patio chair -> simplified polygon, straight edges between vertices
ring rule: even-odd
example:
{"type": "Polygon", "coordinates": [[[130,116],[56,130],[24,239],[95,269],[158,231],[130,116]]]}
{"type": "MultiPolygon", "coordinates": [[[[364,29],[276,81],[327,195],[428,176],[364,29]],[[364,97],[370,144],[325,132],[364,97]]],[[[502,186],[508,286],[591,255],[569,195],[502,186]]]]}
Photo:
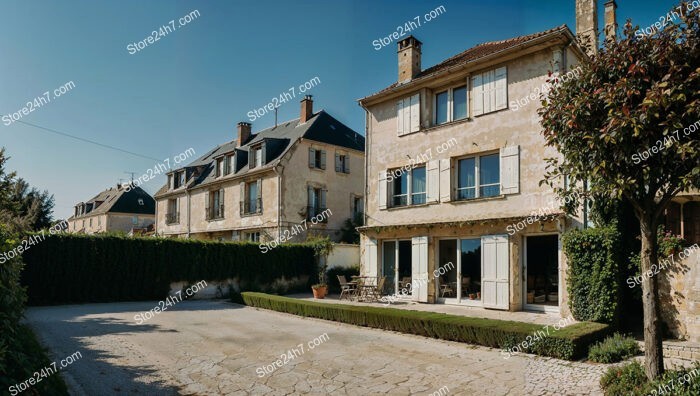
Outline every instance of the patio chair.
{"type": "Polygon", "coordinates": [[[357,288],[357,284],[352,282],[348,282],[345,277],[344,275],[337,275],[341,289],[340,299],[342,300],[344,295],[345,296],[351,296],[355,295],[357,288]]]}
{"type": "Polygon", "coordinates": [[[371,295],[369,296],[374,300],[378,302],[382,295],[386,279],[386,278],[387,277],[383,276],[377,282],[377,283],[376,287],[370,289],[369,291],[371,295]]]}

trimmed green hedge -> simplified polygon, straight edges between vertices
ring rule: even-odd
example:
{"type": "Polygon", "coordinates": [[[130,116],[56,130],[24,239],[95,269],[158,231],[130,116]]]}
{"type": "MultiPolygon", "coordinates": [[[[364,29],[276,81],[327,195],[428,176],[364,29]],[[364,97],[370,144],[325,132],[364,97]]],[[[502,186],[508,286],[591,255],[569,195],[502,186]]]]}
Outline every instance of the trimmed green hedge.
{"type": "Polygon", "coordinates": [[[569,304],[573,317],[580,321],[590,321],[606,323],[612,323],[619,317],[620,303],[622,297],[621,284],[621,260],[620,233],[613,227],[604,227],[568,231],[563,238],[563,247],[567,257],[568,266],[567,279],[567,287],[569,295],[569,304]]]}
{"type": "Polygon", "coordinates": [[[30,247],[23,255],[26,267],[22,274],[22,283],[28,285],[29,304],[50,304],[147,300],[160,299],[168,294],[170,282],[184,281],[193,283],[203,280],[211,281],[238,278],[242,290],[281,292],[295,291],[280,283],[279,279],[299,278],[308,280],[297,288],[308,292],[308,287],[316,281],[317,272],[312,245],[284,244],[264,254],[260,251],[258,244],[212,242],[187,239],[135,238],[110,235],[100,236],[90,236],[71,234],[59,234],[50,236],[30,247]]]}
{"type": "MultiPolygon", "coordinates": [[[[506,349],[516,346],[538,332],[545,330],[545,326],[527,323],[450,315],[446,314],[388,308],[357,306],[306,301],[254,292],[244,292],[233,302],[242,302],[249,306],[256,307],[308,317],[330,320],[345,323],[441,339],[506,349]]],[[[609,332],[609,326],[605,324],[585,322],[568,326],[556,331],[549,326],[550,334],[533,343],[527,352],[569,360],[574,360],[587,355],[589,345],[604,338],[609,332]]]]}

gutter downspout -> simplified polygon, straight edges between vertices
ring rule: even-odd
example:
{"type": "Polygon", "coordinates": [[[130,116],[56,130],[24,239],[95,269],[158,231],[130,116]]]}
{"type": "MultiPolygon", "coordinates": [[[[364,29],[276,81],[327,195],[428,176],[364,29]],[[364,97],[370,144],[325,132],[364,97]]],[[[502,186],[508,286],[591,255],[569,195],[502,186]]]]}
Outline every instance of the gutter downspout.
{"type": "MultiPolygon", "coordinates": [[[[281,222],[281,213],[282,203],[281,196],[282,172],[278,172],[278,167],[281,166],[279,162],[272,168],[277,176],[278,192],[278,199],[277,210],[278,214],[277,219],[277,226],[278,232],[277,241],[281,240],[282,227],[281,222]]],[[[284,168],[282,165],[282,171],[284,168]]]]}

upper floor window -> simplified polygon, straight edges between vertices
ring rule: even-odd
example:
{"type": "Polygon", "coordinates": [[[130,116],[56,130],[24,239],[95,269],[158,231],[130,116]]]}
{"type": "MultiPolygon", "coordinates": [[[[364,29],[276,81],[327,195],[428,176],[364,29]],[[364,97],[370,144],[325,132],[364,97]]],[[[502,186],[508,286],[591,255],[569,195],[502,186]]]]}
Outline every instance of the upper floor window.
{"type": "Polygon", "coordinates": [[[224,159],[223,157],[221,158],[216,159],[216,177],[220,177],[224,175],[224,159]]]}
{"type": "Polygon", "coordinates": [[[435,114],[434,121],[436,125],[467,118],[467,85],[463,85],[445,90],[436,94],[435,97],[435,114]]]}
{"type": "Polygon", "coordinates": [[[337,172],[348,173],[350,172],[349,165],[349,155],[345,154],[341,154],[336,152],[335,157],[335,171],[337,172]]]}
{"type": "Polygon", "coordinates": [[[246,183],[241,183],[241,192],[240,211],[241,215],[254,214],[262,213],[262,179],[258,179],[258,180],[246,183]]]}
{"type": "Polygon", "coordinates": [[[327,209],[326,202],[327,190],[320,188],[309,186],[308,189],[308,200],[307,215],[307,219],[311,219],[311,218],[323,213],[327,209]]]}
{"type": "Polygon", "coordinates": [[[144,202],[143,198],[138,198],[138,200],[137,201],[140,206],[144,206],[144,202]]]}
{"type": "Polygon", "coordinates": [[[225,157],[224,166],[224,174],[226,175],[234,173],[234,154],[230,154],[225,157]]]}
{"type": "Polygon", "coordinates": [[[410,133],[419,131],[420,127],[420,94],[416,94],[398,101],[397,104],[397,125],[398,135],[401,136],[410,133]]]}
{"type": "Polygon", "coordinates": [[[183,171],[179,171],[174,174],[174,183],[173,188],[176,189],[184,185],[185,183],[185,172],[183,171]]]}
{"type": "Polygon", "coordinates": [[[391,171],[388,177],[390,184],[391,206],[396,207],[411,205],[426,204],[426,170],[425,166],[420,166],[406,171],[402,168],[397,170],[391,171]]]}
{"type": "Polygon", "coordinates": [[[309,167],[311,168],[325,170],[326,168],[326,151],[321,149],[309,148],[309,167]]]}
{"type": "Polygon", "coordinates": [[[500,193],[500,158],[498,153],[489,155],[477,156],[458,160],[457,175],[458,182],[457,189],[457,199],[460,200],[498,196],[500,193]]]}
{"type": "Polygon", "coordinates": [[[353,199],[352,204],[352,208],[353,216],[363,215],[362,214],[364,209],[363,204],[363,197],[359,196],[354,196],[353,199]]]}
{"type": "Polygon", "coordinates": [[[132,225],[138,225],[139,220],[138,217],[139,216],[132,216],[132,225]]]}
{"type": "Polygon", "coordinates": [[[472,78],[473,116],[476,116],[507,108],[507,71],[506,66],[475,75],[472,78]]]}
{"type": "Polygon", "coordinates": [[[169,199],[167,205],[166,220],[166,224],[175,224],[179,222],[178,199],[169,199]]]}
{"type": "Polygon", "coordinates": [[[209,195],[207,200],[206,217],[207,220],[218,219],[224,219],[224,191],[225,190],[221,189],[213,191],[209,192],[209,195]]]}

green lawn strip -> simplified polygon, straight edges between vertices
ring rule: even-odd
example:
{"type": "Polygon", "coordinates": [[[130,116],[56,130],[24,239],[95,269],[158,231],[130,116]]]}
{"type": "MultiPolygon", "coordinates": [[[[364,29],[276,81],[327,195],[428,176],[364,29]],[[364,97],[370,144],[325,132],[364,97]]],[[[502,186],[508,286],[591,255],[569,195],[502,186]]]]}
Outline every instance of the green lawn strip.
{"type": "MultiPolygon", "coordinates": [[[[336,321],[344,323],[442,339],[504,349],[518,345],[537,333],[541,335],[547,333],[546,327],[536,324],[481,318],[467,317],[438,313],[386,308],[314,302],[255,292],[244,292],[235,301],[250,306],[303,316],[336,321]]],[[[549,326],[549,334],[533,341],[532,346],[522,351],[569,360],[574,360],[587,355],[589,345],[604,338],[610,331],[609,325],[590,322],[582,322],[557,330],[553,328],[554,323],[549,326]]]]}

